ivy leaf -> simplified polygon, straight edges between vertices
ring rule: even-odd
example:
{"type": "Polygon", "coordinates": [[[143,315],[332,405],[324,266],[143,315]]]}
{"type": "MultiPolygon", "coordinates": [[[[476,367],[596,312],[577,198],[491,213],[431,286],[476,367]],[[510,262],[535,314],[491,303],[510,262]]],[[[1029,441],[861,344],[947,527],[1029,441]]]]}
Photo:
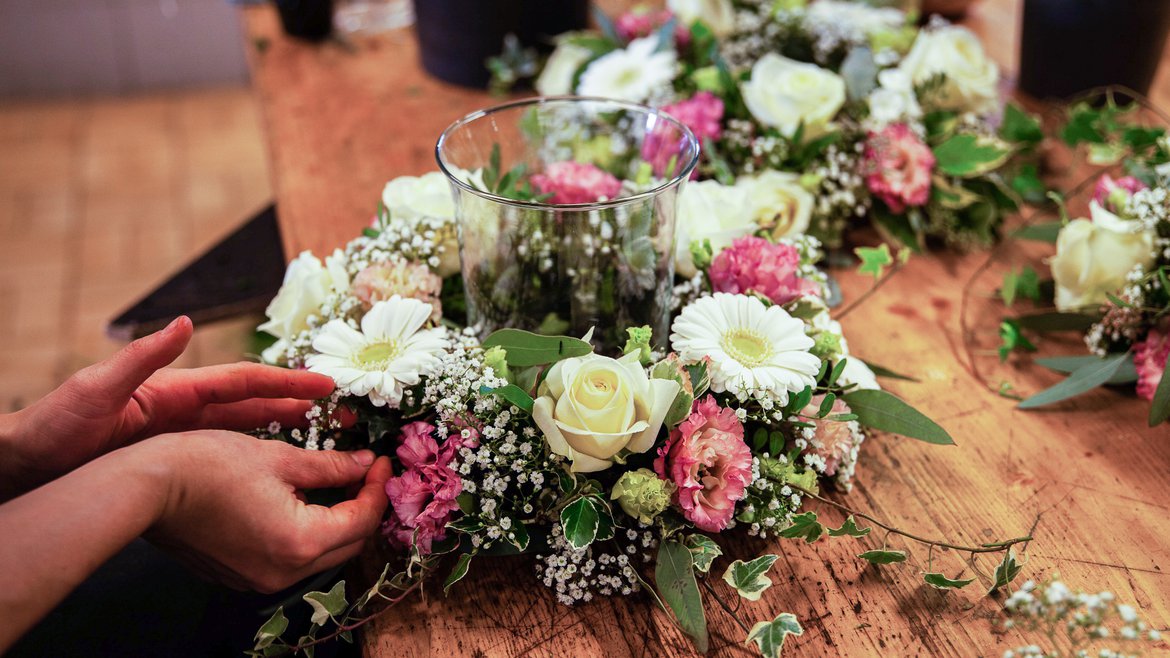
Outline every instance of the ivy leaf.
{"type": "Polygon", "coordinates": [[[695,578],[691,551],[684,545],[671,539],[660,543],[655,570],[655,582],[663,600],[674,614],[683,630],[693,641],[697,652],[706,653],[709,644],[705,614],[699,589],[695,578]]]}
{"type": "Polygon", "coordinates": [[[707,536],[698,533],[689,535],[686,539],[686,545],[691,552],[693,565],[695,569],[703,573],[708,573],[715,559],[722,555],[722,550],[716,542],[707,536]]]}
{"type": "Polygon", "coordinates": [[[939,445],[953,445],[954,441],[947,431],[930,419],[897,397],[883,390],[857,390],[844,394],[842,398],[857,417],[857,422],[863,426],[912,438],[939,445]]]}
{"type": "Polygon", "coordinates": [[[511,404],[531,414],[534,406],[534,400],[525,390],[514,384],[509,384],[499,388],[481,387],[479,392],[483,395],[493,394],[501,397],[511,404]]]}
{"type": "Polygon", "coordinates": [[[498,345],[506,350],[506,361],[511,366],[523,367],[550,364],[566,358],[586,355],[592,353],[592,347],[589,343],[579,339],[566,336],[545,336],[517,329],[501,329],[489,335],[482,345],[485,350],[498,345]]]}
{"type": "Polygon", "coordinates": [[[886,267],[893,263],[893,259],[888,244],[884,243],[879,248],[862,247],[854,248],[854,252],[862,262],[857,271],[860,274],[872,274],[876,280],[880,278],[884,272],[886,267]]]}
{"type": "Polygon", "coordinates": [[[849,515],[840,528],[834,529],[828,529],[829,536],[838,537],[842,536],[859,537],[867,536],[871,531],[870,527],[860,528],[857,526],[853,515],[849,515]]]}
{"type": "Polygon", "coordinates": [[[303,600],[310,604],[314,610],[310,618],[312,623],[323,625],[331,618],[341,614],[345,611],[347,604],[345,589],[345,580],[337,582],[328,592],[313,591],[304,595],[303,600]]]}
{"type": "Polygon", "coordinates": [[[1079,368],[1063,381],[1028,398],[1019,404],[1020,409],[1031,409],[1065,400],[1080,395],[1106,383],[1115,375],[1129,356],[1129,353],[1121,353],[1110,357],[1096,360],[1079,368]]]}
{"type": "Polygon", "coordinates": [[[267,648],[287,630],[289,622],[283,612],[283,606],[280,606],[274,613],[260,628],[257,632],[254,638],[256,643],[254,649],[259,650],[267,648]]]}
{"type": "Polygon", "coordinates": [[[968,133],[961,133],[953,136],[934,148],[937,169],[945,174],[958,177],[968,177],[981,175],[1000,167],[1011,154],[1012,149],[1000,140],[968,133]]]}
{"type": "Polygon", "coordinates": [[[1034,144],[1043,140],[1044,134],[1039,120],[1025,111],[1014,103],[1007,103],[1005,109],[999,132],[1000,137],[1010,142],[1034,144]]]}
{"type": "Polygon", "coordinates": [[[773,554],[765,554],[746,563],[740,560],[733,561],[724,574],[723,579],[745,599],[752,601],[759,600],[763,592],[772,585],[772,580],[765,575],[779,557],[773,554]]]}
{"type": "Polygon", "coordinates": [[[791,524],[786,528],[780,531],[780,536],[785,538],[798,539],[802,538],[808,543],[813,543],[825,532],[825,527],[817,521],[817,514],[810,511],[793,516],[791,524]]]}
{"type": "Polygon", "coordinates": [[[560,514],[561,523],[565,538],[574,549],[579,550],[585,548],[596,539],[600,525],[600,515],[597,505],[590,496],[583,496],[565,507],[560,514]]]}
{"type": "Polygon", "coordinates": [[[923,576],[925,583],[937,589],[956,589],[964,587],[975,581],[975,578],[967,579],[950,579],[939,573],[925,573],[923,576]]]}
{"type": "Polygon", "coordinates": [[[356,606],[358,610],[363,609],[378,593],[386,583],[391,564],[387,563],[376,582],[371,585],[369,589],[360,596],[356,602],[356,606]]]}
{"type": "Polygon", "coordinates": [[[1033,164],[1024,164],[1010,180],[1010,187],[1026,201],[1034,204],[1043,203],[1048,190],[1040,178],[1038,168],[1033,164]]]}
{"type": "Polygon", "coordinates": [[[443,586],[443,590],[445,595],[449,592],[450,588],[465,577],[468,572],[470,563],[475,554],[471,553],[464,553],[460,555],[454,568],[445,580],[443,586]]]}
{"type": "Polygon", "coordinates": [[[794,614],[788,613],[782,613],[770,622],[759,622],[753,626],[745,640],[745,644],[755,643],[764,658],[779,658],[787,635],[799,636],[803,634],[803,629],[794,614]]]}
{"type": "Polygon", "coordinates": [[[872,550],[861,553],[857,557],[876,565],[880,565],[905,562],[907,558],[906,552],[895,550],[883,550],[872,550]]]}
{"type": "Polygon", "coordinates": [[[1009,549],[1003,560],[997,567],[994,574],[994,581],[988,593],[993,593],[999,589],[1006,586],[1019,575],[1022,570],[1022,566],[1017,561],[1013,550],[1009,549]]]}
{"type": "Polygon", "coordinates": [[[1016,350],[1032,352],[1037,350],[1036,346],[1032,343],[1023,335],[1017,322],[1009,319],[1001,322],[1000,327],[1000,332],[1001,344],[998,350],[999,358],[1001,362],[1005,362],[1012,351],[1016,350]]]}
{"type": "Polygon", "coordinates": [[[1025,266],[1019,270],[1013,268],[1005,274],[1000,293],[1005,305],[1010,307],[1017,298],[1039,301],[1041,297],[1040,283],[1038,273],[1029,266],[1025,266]]]}
{"type": "Polygon", "coordinates": [[[1164,366],[1164,372],[1155,391],[1151,404],[1148,420],[1149,427],[1155,427],[1170,418],[1170,375],[1166,375],[1166,371],[1170,371],[1170,355],[1168,355],[1167,362],[1164,366]]]}

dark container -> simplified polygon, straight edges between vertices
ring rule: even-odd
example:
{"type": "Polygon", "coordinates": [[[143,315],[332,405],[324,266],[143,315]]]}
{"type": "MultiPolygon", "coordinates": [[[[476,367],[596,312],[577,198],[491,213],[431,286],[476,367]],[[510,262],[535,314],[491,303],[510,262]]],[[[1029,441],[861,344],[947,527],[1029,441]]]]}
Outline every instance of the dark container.
{"type": "Polygon", "coordinates": [[[1148,91],[1161,58],[1170,24],[1170,0],[1024,0],[1020,62],[1019,89],[1039,99],[1067,99],[1097,87],[1120,85],[1144,94],[1148,91]]]}
{"type": "Polygon", "coordinates": [[[444,81],[468,87],[484,88],[491,77],[485,63],[487,59],[503,52],[504,37],[509,33],[517,35],[524,46],[532,46],[545,51],[551,49],[552,37],[567,31],[585,29],[588,18],[588,0],[413,0],[422,65],[427,72],[444,81]]]}
{"type": "Polygon", "coordinates": [[[284,31],[289,35],[306,40],[317,42],[325,40],[332,33],[333,11],[333,0],[274,0],[277,8],[284,31]]]}

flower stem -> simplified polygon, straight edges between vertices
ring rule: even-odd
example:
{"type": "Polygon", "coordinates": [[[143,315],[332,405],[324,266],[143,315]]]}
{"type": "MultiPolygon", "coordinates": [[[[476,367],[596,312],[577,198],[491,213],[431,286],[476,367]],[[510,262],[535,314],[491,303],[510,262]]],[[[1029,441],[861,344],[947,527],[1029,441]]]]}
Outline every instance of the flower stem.
{"type": "Polygon", "coordinates": [[[839,321],[858,307],[870,297],[874,294],[896,274],[902,269],[904,263],[896,262],[891,267],[874,285],[858,297],[839,312],[835,314],[834,319],[839,321]]]}
{"type": "Polygon", "coordinates": [[[697,578],[698,581],[716,602],[736,623],[743,631],[746,635],[750,633],[750,628],[741,619],[736,613],[711,586],[705,578],[697,578]]]}

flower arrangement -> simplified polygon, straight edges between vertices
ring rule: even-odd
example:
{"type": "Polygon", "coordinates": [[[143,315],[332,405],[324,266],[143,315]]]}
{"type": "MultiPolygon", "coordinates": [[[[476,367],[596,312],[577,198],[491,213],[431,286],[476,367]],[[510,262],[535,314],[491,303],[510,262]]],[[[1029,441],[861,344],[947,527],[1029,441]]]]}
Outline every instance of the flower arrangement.
{"type": "Polygon", "coordinates": [[[1020,237],[1055,242],[1056,252],[1049,261],[1050,284],[1031,267],[1009,271],[1003,289],[1005,300],[1030,299],[1042,307],[1054,306],[1056,310],[1004,319],[1005,357],[1011,349],[1034,350],[1036,346],[1019,332],[1023,329],[1039,331],[1082,330],[1089,355],[1036,359],[1039,364],[1070,375],[1066,380],[1021,402],[1022,408],[1033,408],[1061,401],[1104,385],[1134,385],[1139,396],[1151,402],[1148,420],[1151,428],[1170,418],[1170,378],[1164,376],[1170,354],[1170,139],[1162,127],[1145,127],[1136,121],[1139,105],[1119,106],[1110,93],[1099,107],[1087,102],[1073,106],[1062,134],[1069,146],[1087,148],[1090,162],[1110,168],[1095,178],[1086,216],[1070,219],[1062,206],[1062,221],[1024,228],[1020,237]]]}
{"type": "MultiPolygon", "coordinates": [[[[774,226],[731,217],[735,236],[726,241],[706,237],[680,257],[694,270],[675,286],[668,336],[659,343],[650,326],[623,326],[624,345],[609,345],[590,332],[581,338],[503,327],[483,337],[479,327],[464,325],[465,292],[451,266],[456,205],[436,192],[441,173],[391,180],[372,228],[321,262],[306,252],[294,260],[262,328],[278,338],[263,360],[331,375],[339,388],[310,412],[307,431],[270,428],[264,435],[313,449],[370,448],[393,457],[395,474],[385,487],[391,508],[382,530],[386,541],[401,552],[371,587],[351,602],[343,584],[303,597],[314,608],[313,625],[298,641],[284,640],[288,621],[280,610],[257,633],[256,654],[296,653],[332,637],[345,637],[372,616],[371,602],[403,600],[443,564],[453,563],[442,585],[446,591],[466,576],[475,563],[499,554],[533,553],[537,578],[566,605],[650,590],[702,651],[708,646],[703,595],[719,597],[708,576],[723,551],[713,537],[739,528],[751,536],[816,541],[824,535],[866,540],[871,524],[885,530],[885,539],[858,556],[876,565],[904,562],[907,554],[886,544],[892,535],[976,555],[1002,554],[991,588],[1005,587],[1021,571],[1012,548],[1029,537],[968,547],[921,539],[820,495],[822,486],[849,491],[867,429],[891,431],[937,444],[953,443],[946,431],[879,386],[873,370],[854,356],[824,300],[826,278],[815,267],[819,246],[813,237],[775,237],[774,226]],[[839,508],[851,515],[840,528],[826,528],[805,505],[809,500],[839,508]],[[341,406],[352,409],[356,423],[342,423],[341,406]]],[[[610,194],[613,184],[602,173],[564,165],[517,176],[516,185],[574,200],[610,194]]],[[[767,576],[777,554],[727,564],[722,580],[741,597],[756,601],[772,582],[767,576]]],[[[765,657],[777,657],[787,636],[803,632],[797,618],[787,613],[743,629],[765,657]]],[[[946,590],[975,582],[930,572],[924,582],[946,590]]],[[[732,188],[713,181],[690,187],[718,197],[732,188]]]]}
{"type": "Polygon", "coordinates": [[[544,95],[575,94],[622,99],[656,106],[689,126],[703,146],[696,178],[754,189],[771,199],[766,211],[790,221],[788,231],[810,233],[832,248],[843,245],[847,231],[868,220],[886,236],[914,249],[925,248],[927,240],[965,248],[989,245],[997,237],[1003,216],[1025,203],[1045,200],[1036,167],[1026,157],[1043,138],[1037,121],[1015,105],[1003,105],[998,94],[999,72],[974,35],[967,29],[937,21],[919,30],[903,11],[837,0],[715,0],[708,2],[671,0],[664,11],[637,9],[612,19],[599,14],[600,32],[565,33],[534,79],[535,90],[544,95]]]}

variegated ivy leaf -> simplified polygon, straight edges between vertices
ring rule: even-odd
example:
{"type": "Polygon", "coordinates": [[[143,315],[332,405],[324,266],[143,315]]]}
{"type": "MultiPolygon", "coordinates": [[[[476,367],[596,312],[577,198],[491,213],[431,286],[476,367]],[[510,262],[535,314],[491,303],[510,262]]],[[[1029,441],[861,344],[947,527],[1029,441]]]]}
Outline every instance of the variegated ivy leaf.
{"type": "Polygon", "coordinates": [[[323,626],[330,618],[341,614],[345,611],[347,604],[345,592],[345,581],[343,580],[335,584],[328,593],[316,591],[305,594],[302,598],[313,607],[311,618],[312,623],[323,626]]]}
{"type": "Polygon", "coordinates": [[[283,612],[283,606],[277,608],[276,612],[261,626],[254,638],[255,642],[255,650],[261,650],[267,648],[287,630],[289,622],[283,612]]]}
{"type": "Polygon", "coordinates": [[[871,550],[858,555],[857,557],[876,565],[905,562],[907,558],[906,552],[895,550],[886,550],[871,550]]]}
{"type": "Polygon", "coordinates": [[[744,598],[751,601],[759,600],[763,592],[772,585],[772,580],[765,575],[779,556],[772,554],[766,554],[747,562],[736,560],[728,567],[723,576],[724,580],[744,598]]]}
{"type": "Polygon", "coordinates": [[[459,556],[455,566],[444,582],[443,589],[445,594],[449,591],[451,587],[464,578],[468,572],[470,563],[475,553],[464,553],[459,556]]]}
{"type": "Polygon", "coordinates": [[[950,579],[941,573],[925,573],[923,577],[925,582],[929,585],[937,589],[956,589],[964,587],[975,581],[975,578],[967,579],[950,579]]]}
{"type": "Polygon", "coordinates": [[[788,613],[782,613],[770,622],[766,621],[755,624],[748,634],[745,644],[755,642],[764,658],[779,658],[787,635],[799,636],[803,634],[803,629],[794,614],[788,613]]]}
{"type": "Polygon", "coordinates": [[[1013,550],[1009,549],[1003,560],[997,567],[994,574],[994,581],[988,593],[990,594],[1001,588],[1006,586],[1019,575],[1022,570],[1022,566],[1017,561],[1013,550]]]}
{"type": "Polygon", "coordinates": [[[850,515],[845,521],[840,528],[834,529],[828,529],[829,536],[837,537],[841,536],[862,537],[867,535],[871,532],[871,528],[859,528],[855,522],[854,516],[850,515]]]}
{"type": "Polygon", "coordinates": [[[692,555],[693,566],[697,570],[703,573],[708,573],[714,560],[722,554],[721,548],[713,539],[701,534],[693,534],[688,536],[685,543],[692,555]]]}
{"type": "Polygon", "coordinates": [[[825,530],[824,526],[817,521],[817,514],[814,512],[805,512],[792,517],[791,525],[779,532],[780,536],[787,538],[792,538],[797,539],[802,538],[808,543],[812,543],[819,539],[825,530]]]}

